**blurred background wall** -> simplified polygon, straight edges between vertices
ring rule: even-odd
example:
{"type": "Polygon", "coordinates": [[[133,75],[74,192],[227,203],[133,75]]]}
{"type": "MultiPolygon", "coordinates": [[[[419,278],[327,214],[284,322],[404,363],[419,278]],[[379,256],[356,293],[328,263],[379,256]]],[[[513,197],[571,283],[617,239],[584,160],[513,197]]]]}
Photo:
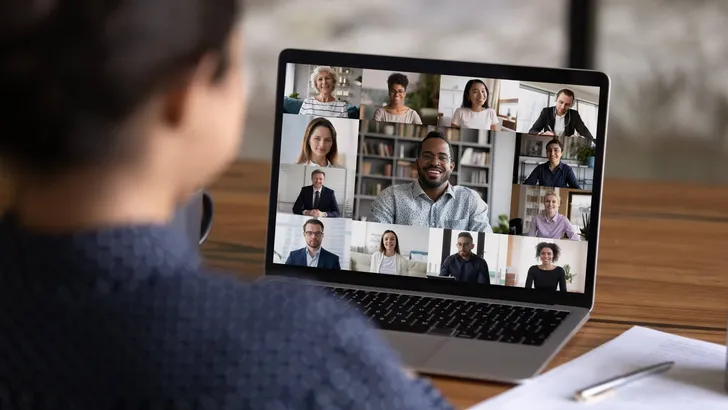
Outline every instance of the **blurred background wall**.
{"type": "MultiPolygon", "coordinates": [[[[606,174],[608,178],[666,179],[712,183],[728,181],[728,172],[722,170],[728,156],[728,4],[726,0],[596,0],[593,29],[594,68],[605,71],[612,78],[612,96],[610,104],[606,174]]],[[[567,67],[569,51],[569,0],[454,0],[447,2],[432,0],[374,0],[356,2],[328,0],[248,0],[244,24],[244,35],[247,48],[245,57],[250,81],[249,109],[241,158],[271,158],[277,54],[284,48],[302,48],[513,64],[567,67]]]]}

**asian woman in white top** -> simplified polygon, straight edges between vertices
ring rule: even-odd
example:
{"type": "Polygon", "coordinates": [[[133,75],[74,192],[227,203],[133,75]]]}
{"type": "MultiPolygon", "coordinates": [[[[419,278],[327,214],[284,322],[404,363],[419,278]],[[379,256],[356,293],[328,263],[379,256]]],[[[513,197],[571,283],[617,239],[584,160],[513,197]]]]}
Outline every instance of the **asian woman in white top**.
{"type": "Polygon", "coordinates": [[[322,117],[318,117],[309,122],[304,134],[300,153],[296,164],[301,164],[311,166],[343,168],[338,162],[338,150],[336,132],[335,128],[330,121],[322,117]]]}
{"type": "Polygon", "coordinates": [[[317,92],[317,95],[308,97],[304,100],[299,112],[300,115],[308,115],[332,117],[348,118],[346,102],[336,100],[333,95],[337,82],[337,75],[333,68],[326,66],[318,66],[313,71],[310,78],[310,87],[317,92]]]}
{"type": "Polygon", "coordinates": [[[374,273],[390,274],[395,275],[407,275],[408,265],[408,260],[400,254],[398,238],[395,232],[391,230],[386,230],[382,235],[380,242],[380,250],[373,254],[371,260],[370,271],[374,273]]]}
{"type": "Polygon", "coordinates": [[[386,106],[377,108],[373,115],[373,120],[376,121],[401,123],[416,124],[421,125],[422,121],[418,113],[404,104],[409,81],[406,75],[399,73],[394,73],[389,76],[387,81],[389,97],[390,101],[386,106]]]}
{"type": "Polygon", "coordinates": [[[459,128],[461,127],[475,129],[497,130],[498,119],[495,110],[488,107],[489,90],[483,81],[476,79],[471,79],[466,84],[463,94],[463,101],[461,107],[456,109],[451,120],[451,127],[459,128]]]}

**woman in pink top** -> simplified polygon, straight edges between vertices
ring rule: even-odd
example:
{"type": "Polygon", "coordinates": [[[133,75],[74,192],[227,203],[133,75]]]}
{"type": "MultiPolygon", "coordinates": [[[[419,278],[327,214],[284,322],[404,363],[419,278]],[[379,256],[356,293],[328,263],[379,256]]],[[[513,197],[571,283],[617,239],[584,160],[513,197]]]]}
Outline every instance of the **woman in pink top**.
{"type": "Polygon", "coordinates": [[[566,237],[573,240],[581,240],[579,235],[574,229],[568,218],[558,213],[560,202],[560,198],[555,192],[547,192],[544,198],[544,203],[545,209],[537,215],[531,220],[528,236],[544,238],[562,239],[566,237]]]}

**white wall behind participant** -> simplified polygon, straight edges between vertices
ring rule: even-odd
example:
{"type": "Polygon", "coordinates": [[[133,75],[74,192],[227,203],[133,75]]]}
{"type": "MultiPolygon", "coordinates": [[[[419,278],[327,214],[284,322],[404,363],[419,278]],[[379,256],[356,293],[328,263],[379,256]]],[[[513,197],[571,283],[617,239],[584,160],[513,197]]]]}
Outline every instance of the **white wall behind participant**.
{"type": "MultiPolygon", "coordinates": [[[[273,259],[275,263],[285,263],[291,251],[305,247],[306,243],[303,234],[303,224],[311,217],[299,215],[278,213],[276,216],[276,222],[274,248],[274,255],[273,259]]],[[[320,221],[324,224],[324,236],[321,247],[339,256],[340,265],[342,269],[349,269],[350,263],[350,248],[352,228],[351,225],[351,220],[343,218],[324,218],[320,221]]]]}
{"type": "Polygon", "coordinates": [[[558,260],[555,265],[563,267],[568,264],[571,268],[571,272],[576,274],[572,284],[567,283],[567,288],[570,291],[583,292],[585,287],[585,277],[588,243],[578,241],[546,239],[534,237],[520,236],[511,236],[510,248],[511,258],[511,267],[514,268],[517,275],[517,286],[524,288],[528,271],[531,266],[541,264],[540,260],[536,257],[536,247],[540,242],[555,243],[559,246],[561,252],[558,260]]]}
{"type": "Polygon", "coordinates": [[[513,172],[515,157],[516,133],[508,131],[499,131],[492,134],[493,149],[491,185],[492,192],[489,206],[491,221],[491,225],[497,222],[498,216],[503,214],[510,215],[511,199],[513,183],[513,172]]]}
{"type": "Polygon", "coordinates": [[[385,230],[391,230],[395,232],[399,240],[400,253],[404,256],[410,257],[410,251],[424,252],[428,252],[429,248],[429,228],[407,226],[405,225],[384,224],[369,222],[357,222],[352,226],[353,234],[351,246],[356,247],[365,247],[369,253],[378,252],[382,235],[385,230]]]}

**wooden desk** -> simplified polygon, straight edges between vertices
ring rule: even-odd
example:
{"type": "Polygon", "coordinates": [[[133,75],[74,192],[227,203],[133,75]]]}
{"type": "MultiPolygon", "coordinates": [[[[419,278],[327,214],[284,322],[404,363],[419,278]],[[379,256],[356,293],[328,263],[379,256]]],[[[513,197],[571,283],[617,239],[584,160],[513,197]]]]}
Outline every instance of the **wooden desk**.
{"type": "MultiPolygon", "coordinates": [[[[611,339],[635,324],[647,325],[668,332],[718,343],[725,344],[728,304],[728,259],[723,260],[728,244],[728,187],[720,187],[623,180],[612,180],[605,183],[597,282],[597,296],[592,318],[553,361],[550,367],[566,362],[611,339]]],[[[231,271],[243,279],[253,279],[262,274],[267,212],[268,212],[269,163],[236,163],[209,189],[215,200],[215,222],[208,240],[203,246],[203,251],[210,265],[231,271]]],[[[508,389],[507,385],[437,377],[433,381],[456,407],[465,408],[508,389]]],[[[9,199],[0,195],[0,210],[9,199]]],[[[8,192],[0,177],[0,193],[8,192]]]]}
{"type": "MultiPolygon", "coordinates": [[[[722,260],[728,241],[728,187],[701,186],[624,180],[605,182],[597,281],[596,304],[591,319],[549,366],[555,366],[572,359],[609,340],[636,324],[650,326],[660,330],[713,342],[724,344],[728,317],[728,259],[722,260]]],[[[211,265],[230,270],[244,279],[252,279],[263,273],[263,255],[268,207],[269,163],[236,163],[210,189],[216,204],[215,223],[207,242],[203,246],[203,251],[211,265]]],[[[465,408],[506,390],[511,386],[437,377],[433,381],[456,407],[465,408]]]]}

